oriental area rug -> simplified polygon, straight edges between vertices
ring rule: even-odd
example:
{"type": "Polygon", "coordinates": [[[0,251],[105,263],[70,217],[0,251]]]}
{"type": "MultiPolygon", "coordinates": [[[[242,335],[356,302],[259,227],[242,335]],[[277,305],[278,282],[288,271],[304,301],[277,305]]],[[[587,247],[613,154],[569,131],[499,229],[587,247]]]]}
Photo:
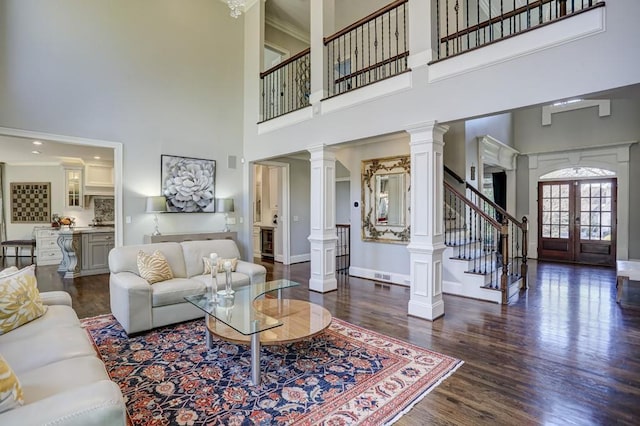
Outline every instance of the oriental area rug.
{"type": "Polygon", "coordinates": [[[110,378],[121,387],[132,425],[320,425],[375,425],[392,424],[461,365],[462,361],[364,329],[335,318],[328,329],[309,340],[285,345],[263,346],[261,357],[262,383],[258,386],[251,386],[250,347],[216,340],[212,350],[206,349],[204,320],[197,320],[157,329],[129,338],[112,314],[81,320],[107,368],[110,378]]]}

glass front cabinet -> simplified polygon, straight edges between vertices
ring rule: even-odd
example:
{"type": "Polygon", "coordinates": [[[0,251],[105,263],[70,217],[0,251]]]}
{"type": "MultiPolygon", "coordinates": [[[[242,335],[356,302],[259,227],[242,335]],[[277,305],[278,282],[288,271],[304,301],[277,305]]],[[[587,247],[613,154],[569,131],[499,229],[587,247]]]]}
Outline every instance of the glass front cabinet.
{"type": "Polygon", "coordinates": [[[65,208],[83,208],[82,179],[82,168],[65,168],[65,208]]]}

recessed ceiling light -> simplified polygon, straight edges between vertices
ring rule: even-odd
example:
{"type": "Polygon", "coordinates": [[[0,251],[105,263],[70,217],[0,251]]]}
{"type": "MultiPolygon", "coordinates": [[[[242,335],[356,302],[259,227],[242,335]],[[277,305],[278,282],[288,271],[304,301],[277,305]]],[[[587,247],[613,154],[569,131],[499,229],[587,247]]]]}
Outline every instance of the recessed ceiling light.
{"type": "Polygon", "coordinates": [[[101,157],[99,156],[94,156],[93,158],[97,160],[101,159],[101,157]]]}
{"type": "Polygon", "coordinates": [[[40,151],[34,150],[33,149],[32,154],[36,154],[37,155],[41,153],[40,151]]]}
{"type": "Polygon", "coordinates": [[[32,142],[32,144],[37,146],[41,146],[43,143],[40,141],[35,140],[35,141],[32,142]]]}

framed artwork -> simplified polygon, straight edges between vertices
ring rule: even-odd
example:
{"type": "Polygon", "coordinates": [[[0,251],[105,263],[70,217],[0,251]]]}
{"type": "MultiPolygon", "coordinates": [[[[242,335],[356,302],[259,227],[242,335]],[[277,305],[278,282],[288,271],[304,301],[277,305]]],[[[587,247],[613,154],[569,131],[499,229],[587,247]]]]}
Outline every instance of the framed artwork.
{"type": "Polygon", "coordinates": [[[161,163],[162,195],[166,196],[168,212],[184,213],[215,212],[215,161],[203,159],[166,155],[161,155],[161,163]]]}
{"type": "Polygon", "coordinates": [[[20,182],[20,183],[10,183],[10,191],[11,223],[51,223],[51,186],[50,182],[20,182]]]}

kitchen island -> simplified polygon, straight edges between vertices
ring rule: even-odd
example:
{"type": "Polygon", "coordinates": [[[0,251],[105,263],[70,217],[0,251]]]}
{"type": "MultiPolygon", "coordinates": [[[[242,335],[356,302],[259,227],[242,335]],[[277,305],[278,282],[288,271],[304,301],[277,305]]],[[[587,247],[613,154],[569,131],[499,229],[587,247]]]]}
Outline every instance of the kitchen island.
{"type": "Polygon", "coordinates": [[[109,272],[108,263],[108,256],[109,252],[114,246],[114,227],[72,227],[67,229],[60,229],[57,243],[62,251],[63,258],[58,268],[58,272],[64,273],[64,278],[75,278],[81,276],[101,274],[109,272]]]}

